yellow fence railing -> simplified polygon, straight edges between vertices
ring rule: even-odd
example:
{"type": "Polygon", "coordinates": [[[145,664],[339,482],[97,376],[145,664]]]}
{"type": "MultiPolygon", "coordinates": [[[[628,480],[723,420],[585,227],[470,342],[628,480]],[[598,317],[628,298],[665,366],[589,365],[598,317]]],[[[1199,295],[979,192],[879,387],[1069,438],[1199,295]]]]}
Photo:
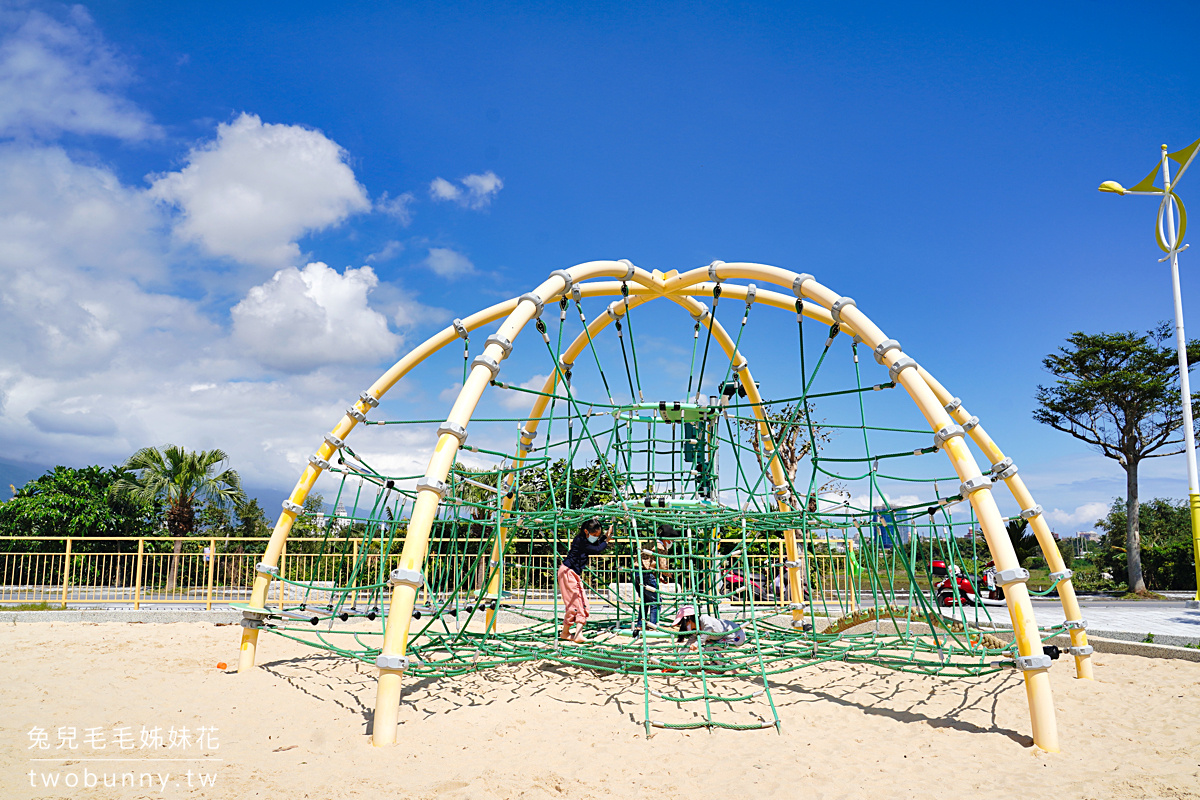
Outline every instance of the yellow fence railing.
{"type": "MultiPolygon", "coordinates": [[[[206,608],[248,599],[256,568],[268,539],[190,537],[180,540],[177,554],[173,538],[96,538],[0,537],[0,606],[17,604],[80,605],[139,608],[143,604],[184,604],[206,608]]],[[[382,584],[393,564],[380,564],[377,539],[335,538],[324,540],[290,539],[280,561],[281,574],[289,580],[312,584],[314,591],[273,580],[267,604],[328,603],[334,586],[382,584]]],[[[707,590],[719,595],[745,585],[741,599],[752,592],[754,603],[788,603],[782,542],[777,551],[734,557],[718,562],[699,579],[708,582],[707,590]]],[[[486,582],[491,555],[484,539],[461,539],[453,553],[430,552],[426,565],[425,600],[457,591],[464,596],[475,595],[486,582]]],[[[505,594],[533,603],[553,603],[558,562],[562,555],[532,553],[531,540],[517,538],[503,560],[505,594]]],[[[844,598],[855,593],[847,574],[844,554],[808,555],[808,585],[811,597],[844,598]]],[[[630,579],[630,555],[601,555],[590,560],[588,582],[601,593],[612,590],[624,595],[630,579]]],[[[680,558],[670,562],[679,574],[664,573],[659,577],[663,585],[692,583],[680,558]]],[[[719,543],[719,552],[731,552],[738,544],[737,539],[719,543]]],[[[351,604],[367,598],[365,589],[351,604]]]]}

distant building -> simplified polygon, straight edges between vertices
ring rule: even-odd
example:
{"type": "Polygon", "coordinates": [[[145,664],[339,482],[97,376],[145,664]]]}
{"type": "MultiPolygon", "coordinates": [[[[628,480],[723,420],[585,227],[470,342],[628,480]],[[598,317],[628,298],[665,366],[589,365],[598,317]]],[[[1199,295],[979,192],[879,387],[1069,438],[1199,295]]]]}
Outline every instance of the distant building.
{"type": "Polygon", "coordinates": [[[872,508],[872,524],[871,528],[873,536],[880,542],[880,546],[884,549],[891,549],[898,544],[903,545],[907,544],[911,535],[911,525],[897,523],[895,512],[882,505],[878,505],[872,508]]]}

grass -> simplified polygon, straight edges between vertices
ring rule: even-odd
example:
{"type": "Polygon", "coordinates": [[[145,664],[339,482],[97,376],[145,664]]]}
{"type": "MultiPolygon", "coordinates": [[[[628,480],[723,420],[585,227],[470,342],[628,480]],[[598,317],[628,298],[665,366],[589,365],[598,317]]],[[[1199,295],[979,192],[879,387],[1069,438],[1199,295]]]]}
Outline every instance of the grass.
{"type": "Polygon", "coordinates": [[[1163,600],[1167,599],[1165,596],[1148,590],[1140,593],[1134,592],[1129,592],[1120,596],[1119,599],[1128,600],[1163,600]]]}
{"type": "Polygon", "coordinates": [[[0,606],[0,611],[36,611],[61,610],[62,606],[59,604],[52,605],[45,602],[39,603],[31,603],[12,605],[0,606]]]}

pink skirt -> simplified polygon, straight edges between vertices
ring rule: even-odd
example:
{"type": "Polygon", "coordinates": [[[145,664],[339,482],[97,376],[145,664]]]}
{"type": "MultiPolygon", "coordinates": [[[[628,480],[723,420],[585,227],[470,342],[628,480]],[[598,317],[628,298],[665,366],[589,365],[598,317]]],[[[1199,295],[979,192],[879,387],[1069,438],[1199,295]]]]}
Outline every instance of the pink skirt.
{"type": "Polygon", "coordinates": [[[565,565],[560,565],[557,574],[557,580],[559,589],[564,605],[564,623],[572,626],[578,623],[585,623],[589,616],[589,608],[581,577],[565,565]]]}

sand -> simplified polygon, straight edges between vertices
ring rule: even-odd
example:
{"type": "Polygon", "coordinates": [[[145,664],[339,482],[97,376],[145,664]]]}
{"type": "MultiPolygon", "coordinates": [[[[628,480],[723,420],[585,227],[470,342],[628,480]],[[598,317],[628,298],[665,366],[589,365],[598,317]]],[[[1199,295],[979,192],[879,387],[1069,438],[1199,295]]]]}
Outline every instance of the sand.
{"type": "Polygon", "coordinates": [[[1200,798],[1200,663],[1104,654],[1095,656],[1097,682],[1075,681],[1070,663],[1056,661],[1052,674],[1063,753],[1049,755],[1032,746],[1024,690],[1012,672],[968,680],[911,676],[860,665],[828,664],[784,676],[774,686],[784,731],[660,733],[644,738],[639,680],[549,664],[520,666],[453,679],[409,680],[401,716],[400,745],[383,750],[370,747],[368,729],[375,688],[374,669],[319,653],[279,637],[263,636],[260,669],[246,676],[216,669],[218,661],[235,662],[240,628],[203,623],[149,624],[25,623],[0,627],[5,654],[0,685],[0,797],[377,798],[642,798],[777,797],[1200,798]],[[140,748],[141,727],[218,729],[209,747],[140,748]],[[125,756],[142,761],[31,761],[60,757],[58,728],[77,727],[76,759],[125,756]],[[154,774],[155,788],[103,788],[103,775],[154,774]],[[86,727],[106,732],[104,752],[83,744],[86,727]],[[118,750],[112,730],[127,727],[132,732],[134,749],[118,750]],[[30,730],[46,729],[49,749],[30,748],[30,730]],[[97,786],[67,788],[68,779],[87,780],[89,772],[97,786]],[[217,760],[148,762],[172,757],[217,760]],[[57,789],[40,785],[58,774],[57,789]],[[216,786],[198,787],[201,773],[216,786]]]}

